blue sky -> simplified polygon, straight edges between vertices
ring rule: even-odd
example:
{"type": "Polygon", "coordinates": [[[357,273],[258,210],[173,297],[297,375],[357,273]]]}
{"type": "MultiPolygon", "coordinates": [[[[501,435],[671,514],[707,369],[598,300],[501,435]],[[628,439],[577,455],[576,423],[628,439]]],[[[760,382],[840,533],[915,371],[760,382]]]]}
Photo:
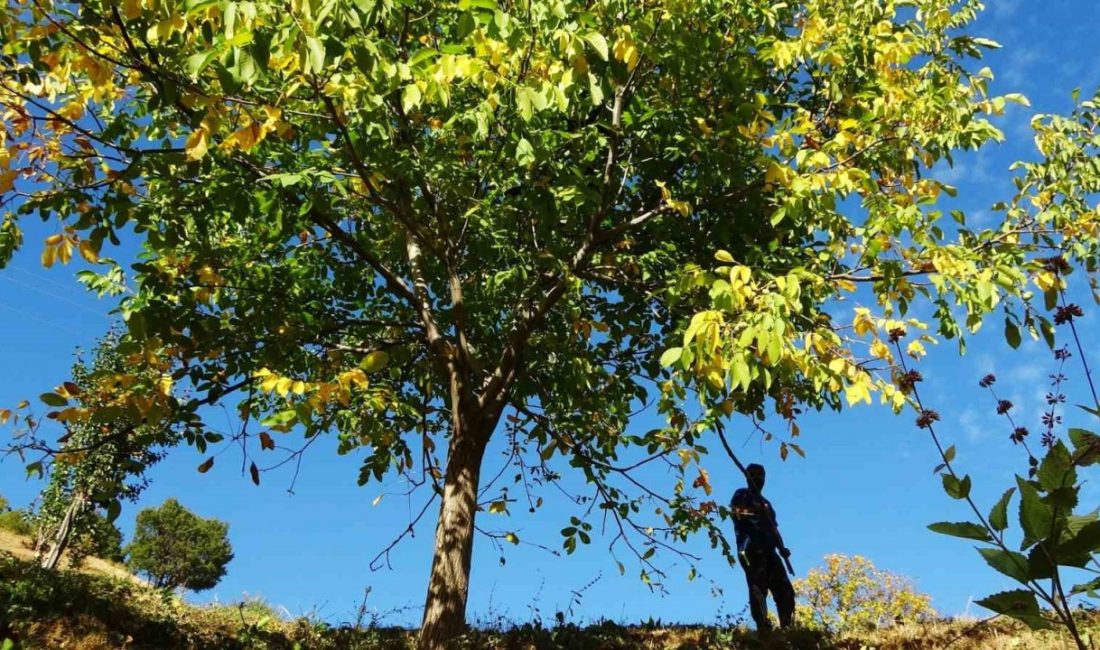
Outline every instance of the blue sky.
{"type": "MultiPolygon", "coordinates": [[[[265,474],[261,487],[250,484],[233,449],[226,452],[205,476],[194,471],[202,456],[183,447],[154,469],[142,507],[174,497],[196,512],[228,521],[236,556],[223,583],[195,600],[232,601],[246,594],[261,596],[295,614],[312,612],[333,621],[347,620],[369,586],[368,608],[392,624],[411,624],[419,621],[431,552],[435,509],[391,555],[392,569],[371,571],[367,563],[400,531],[420,502],[397,495],[405,488],[400,478],[357,488],[358,456],[337,457],[333,438],[321,439],[305,457],[292,496],[288,493],[293,471],[265,474]]],[[[742,421],[731,440],[743,460],[764,462],[769,468],[768,489],[800,575],[829,553],[862,554],[884,569],[909,576],[943,614],[978,613],[970,601],[1012,586],[1009,580],[986,567],[967,542],[930,533],[927,523],[967,519],[965,507],[945,496],[931,470],[938,460],[927,433],[914,427],[912,414],[896,417],[878,406],[805,416],[801,421],[806,459],[794,456],[780,463],[775,445],[762,443],[742,421]]],[[[599,619],[709,622],[744,610],[744,583],[740,568],[731,568],[700,539],[686,549],[703,557],[700,578],[688,583],[686,565],[673,566],[666,581],[667,595],[652,593],[637,579],[638,567],[623,557],[628,572],[622,577],[606,548],[611,537],[595,534],[592,543],[566,558],[523,544],[500,553],[483,537],[476,544],[469,609],[471,619],[548,617],[572,605],[573,620],[599,619]]],[[[1092,0],[991,0],[975,31],[1005,45],[986,59],[997,75],[994,92],[1023,92],[1033,108],[1013,107],[1000,124],[1009,141],[963,157],[941,175],[961,189],[952,206],[965,209],[980,222],[992,219],[987,206],[1011,195],[1008,166],[1015,159],[1035,157],[1027,122],[1033,112],[1066,112],[1075,85],[1088,95],[1100,84],[1100,4],[1092,0]]],[[[1038,436],[1047,376],[1055,365],[1044,344],[1027,341],[1017,352],[1004,345],[997,320],[971,340],[965,358],[950,341],[933,349],[921,366],[924,399],[942,415],[941,436],[958,447],[958,466],[972,475],[977,501],[988,508],[1026,465],[1023,452],[1008,441],[1009,425],[994,414],[994,401],[976,385],[987,371],[998,374],[998,390],[1017,405],[1013,413],[1038,436]]],[[[72,277],[81,264],[44,270],[36,260],[46,228],[28,220],[27,246],[0,277],[0,407],[40,394],[66,377],[75,346],[89,347],[111,322],[110,305],[85,293],[72,277]]],[[[535,520],[518,511],[511,520],[485,513],[478,522],[485,527],[517,531],[520,538],[560,548],[559,530],[575,512],[546,494],[549,504],[535,520]]],[[[18,507],[30,502],[42,484],[26,480],[17,458],[0,461],[0,492],[18,507]]],[[[716,454],[707,464],[717,496],[725,500],[742,482],[735,469],[716,454]]],[[[1100,369],[1092,301],[1079,300],[1087,312],[1081,323],[1089,362],[1100,369]]],[[[1068,403],[1086,403],[1089,399],[1076,356],[1069,367],[1068,403]]],[[[1090,480],[1082,493],[1083,504],[1100,503],[1100,488],[1090,480]]],[[[484,474],[493,475],[502,460],[499,446],[488,453],[484,474]]],[[[128,537],[137,508],[125,508],[119,524],[128,537]]],[[[1087,424],[1083,413],[1073,409],[1065,413],[1069,424],[1087,424]]],[[[644,413],[633,426],[643,432],[656,423],[644,413]]]]}

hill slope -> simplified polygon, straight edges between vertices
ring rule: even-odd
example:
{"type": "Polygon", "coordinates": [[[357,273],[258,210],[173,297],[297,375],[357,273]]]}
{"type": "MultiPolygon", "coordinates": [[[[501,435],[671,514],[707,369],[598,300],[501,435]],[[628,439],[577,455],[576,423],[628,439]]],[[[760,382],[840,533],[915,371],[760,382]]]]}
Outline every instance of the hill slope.
{"type": "MultiPolygon", "coordinates": [[[[79,571],[46,572],[35,565],[17,537],[0,531],[0,647],[7,638],[15,642],[14,648],[64,648],[84,650],[115,648],[171,650],[178,649],[252,649],[383,650],[413,648],[414,632],[400,628],[338,627],[306,619],[287,620],[259,601],[248,601],[232,605],[190,606],[176,597],[153,590],[118,566],[99,560],[91,560],[79,571]]],[[[764,638],[739,627],[724,627],[597,624],[582,628],[569,624],[547,628],[529,624],[503,629],[475,630],[454,645],[459,648],[545,649],[684,649],[729,648],[752,650],[795,648],[802,650],[930,650],[950,646],[951,650],[1072,650],[1069,639],[1050,633],[1035,634],[1009,621],[977,626],[970,621],[944,621],[921,626],[901,626],[873,632],[859,638],[836,638],[806,630],[764,638]]]]}

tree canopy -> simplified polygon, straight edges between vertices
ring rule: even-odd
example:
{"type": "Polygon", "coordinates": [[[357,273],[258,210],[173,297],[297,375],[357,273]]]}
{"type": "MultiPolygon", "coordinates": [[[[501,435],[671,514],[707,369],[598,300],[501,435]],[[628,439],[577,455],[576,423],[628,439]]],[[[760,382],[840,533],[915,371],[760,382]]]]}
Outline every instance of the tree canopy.
{"type": "MultiPolygon", "coordinates": [[[[508,436],[519,485],[534,510],[563,471],[579,471],[593,489],[578,500],[613,518],[623,544],[636,555],[647,583],[661,576],[652,552],[702,530],[724,550],[720,520],[728,511],[711,499],[703,442],[735,413],[758,419],[774,409],[787,425],[779,453],[798,452],[798,409],[870,402],[875,391],[899,410],[917,376],[893,371],[896,352],[921,357],[928,320],[948,339],[979,327],[985,315],[1004,305],[1008,340],[1052,331],[1030,302],[1029,277],[1049,294],[1055,280],[1039,258],[1063,250],[1072,258],[1093,260],[1097,218],[1079,190],[1096,179],[1094,171],[1028,180],[997,229],[979,230],[934,205],[955,191],[932,173],[957,153],[1004,137],[989,120],[1022,96],[989,96],[990,71],[970,64],[995,43],[968,33],[981,3],[943,0],[664,1],[330,0],[131,0],[68,5],[38,0],[1,13],[5,126],[0,190],[11,209],[0,226],[0,260],[22,245],[20,220],[33,213],[58,224],[43,246],[43,264],[66,263],[76,251],[101,271],[81,274],[91,289],[117,297],[129,330],[123,353],[167,360],[171,382],[187,382],[193,397],[178,400],[149,382],[133,381],[119,398],[127,418],[178,417],[192,442],[207,443],[199,406],[233,399],[245,424],[237,436],[255,452],[277,446],[272,433],[336,431],[342,452],[363,453],[362,483],[396,470],[431,488],[424,509],[442,498],[425,618],[425,647],[436,647],[463,625],[475,512],[506,513],[514,495],[479,504],[482,456],[492,435],[508,436]],[[641,485],[631,473],[646,463],[665,463],[679,475],[671,486],[641,485]],[[629,431],[630,415],[655,402],[668,425],[648,431],[629,431]],[[128,268],[107,256],[104,245],[140,241],[141,258],[128,268]]],[[[1037,121],[1046,148],[1077,159],[1087,139],[1064,136],[1071,122],[1037,121]]],[[[590,540],[586,518],[577,518],[563,532],[566,551],[590,540]]]]}
{"type": "Polygon", "coordinates": [[[205,519],[194,514],[174,499],[168,499],[160,507],[144,509],[138,513],[133,539],[126,549],[127,563],[134,571],[148,576],[153,586],[168,589],[183,588],[198,591],[213,588],[226,573],[226,566],[234,557],[228,538],[228,524],[214,519],[205,519]]]}
{"type": "Polygon", "coordinates": [[[69,379],[43,397],[57,405],[65,403],[67,407],[51,413],[48,417],[64,429],[56,449],[33,419],[23,432],[22,453],[38,453],[28,470],[49,474],[34,520],[37,539],[36,548],[44,566],[54,569],[65,552],[73,564],[86,555],[95,555],[106,559],[121,560],[121,534],[114,525],[124,501],[135,502],[147,485],[146,470],[163,457],[165,449],[178,443],[179,437],[167,422],[157,421],[136,427],[124,417],[116,417],[121,410],[112,404],[116,391],[111,383],[125,375],[156,382],[163,374],[158,367],[129,360],[118,352],[119,333],[112,331],[97,342],[88,361],[79,352],[69,379]]]}

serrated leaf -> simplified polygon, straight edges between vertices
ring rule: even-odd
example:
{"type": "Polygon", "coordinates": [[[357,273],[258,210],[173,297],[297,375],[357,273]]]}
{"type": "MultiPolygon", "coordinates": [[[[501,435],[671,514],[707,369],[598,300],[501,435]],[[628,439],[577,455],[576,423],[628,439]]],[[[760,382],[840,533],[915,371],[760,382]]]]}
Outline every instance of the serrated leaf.
{"type": "Polygon", "coordinates": [[[994,530],[1000,532],[1008,528],[1007,512],[1007,508],[1012,496],[1015,492],[1015,488],[1009,488],[992,508],[989,515],[989,521],[990,525],[994,530]]]}
{"type": "Polygon", "coordinates": [[[982,541],[992,541],[992,538],[985,527],[969,522],[939,522],[928,525],[928,529],[940,534],[982,541]]]}
{"type": "Polygon", "coordinates": [[[1034,593],[1023,589],[998,593],[977,601],[977,604],[996,613],[1005,615],[1014,618],[1023,622],[1033,629],[1050,629],[1050,624],[1043,619],[1034,593]]]}
{"type": "Polygon", "coordinates": [[[1069,451],[1060,439],[1055,445],[1050,448],[1043,459],[1035,478],[1045,490],[1050,491],[1073,485],[1076,481],[1076,473],[1073,468],[1073,463],[1069,451]]]}
{"type": "Polygon", "coordinates": [[[1078,531],[1057,547],[1056,558],[1071,557],[1086,554],[1093,554],[1100,549],[1100,521],[1092,521],[1081,527],[1078,531]]]}
{"type": "Polygon", "coordinates": [[[1075,585],[1071,588],[1070,593],[1072,595],[1083,593],[1090,594],[1100,588],[1100,576],[1085,583],[1075,585]]]}
{"type": "Polygon", "coordinates": [[[1028,576],[1032,579],[1037,580],[1051,578],[1054,573],[1055,564],[1051,560],[1050,556],[1043,546],[1046,544],[1038,544],[1032,548],[1027,557],[1028,567],[1028,576]]]}
{"type": "Polygon", "coordinates": [[[994,548],[979,548],[978,551],[990,566],[1001,573],[1010,577],[1023,584],[1027,584],[1029,579],[1028,558],[1020,553],[994,548]]]}
{"type": "Polygon", "coordinates": [[[943,490],[950,496],[955,499],[964,499],[970,494],[971,484],[971,480],[967,474],[961,480],[950,474],[942,474],[943,490]]]}
{"type": "Polygon", "coordinates": [[[1053,508],[1049,504],[1043,503],[1036,489],[1028,482],[1017,475],[1017,482],[1021,497],[1019,509],[1019,521],[1025,535],[1020,550],[1025,550],[1050,533],[1053,518],[1053,508]]]}
{"type": "Polygon", "coordinates": [[[1072,460],[1077,466],[1086,467],[1100,462],[1100,436],[1090,431],[1079,428],[1070,428],[1068,434],[1074,449],[1072,456],[1072,460]]]}

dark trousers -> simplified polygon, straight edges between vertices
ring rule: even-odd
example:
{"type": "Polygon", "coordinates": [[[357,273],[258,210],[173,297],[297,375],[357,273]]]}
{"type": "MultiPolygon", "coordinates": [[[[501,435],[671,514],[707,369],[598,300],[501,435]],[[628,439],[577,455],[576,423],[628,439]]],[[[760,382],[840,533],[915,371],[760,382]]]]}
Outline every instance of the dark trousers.
{"type": "Polygon", "coordinates": [[[741,563],[745,573],[749,594],[750,612],[758,630],[771,630],[771,623],[768,618],[766,598],[769,591],[775,603],[781,627],[789,627],[792,621],[795,601],[794,591],[781,559],[774,551],[760,551],[749,548],[741,558],[741,563]]]}

